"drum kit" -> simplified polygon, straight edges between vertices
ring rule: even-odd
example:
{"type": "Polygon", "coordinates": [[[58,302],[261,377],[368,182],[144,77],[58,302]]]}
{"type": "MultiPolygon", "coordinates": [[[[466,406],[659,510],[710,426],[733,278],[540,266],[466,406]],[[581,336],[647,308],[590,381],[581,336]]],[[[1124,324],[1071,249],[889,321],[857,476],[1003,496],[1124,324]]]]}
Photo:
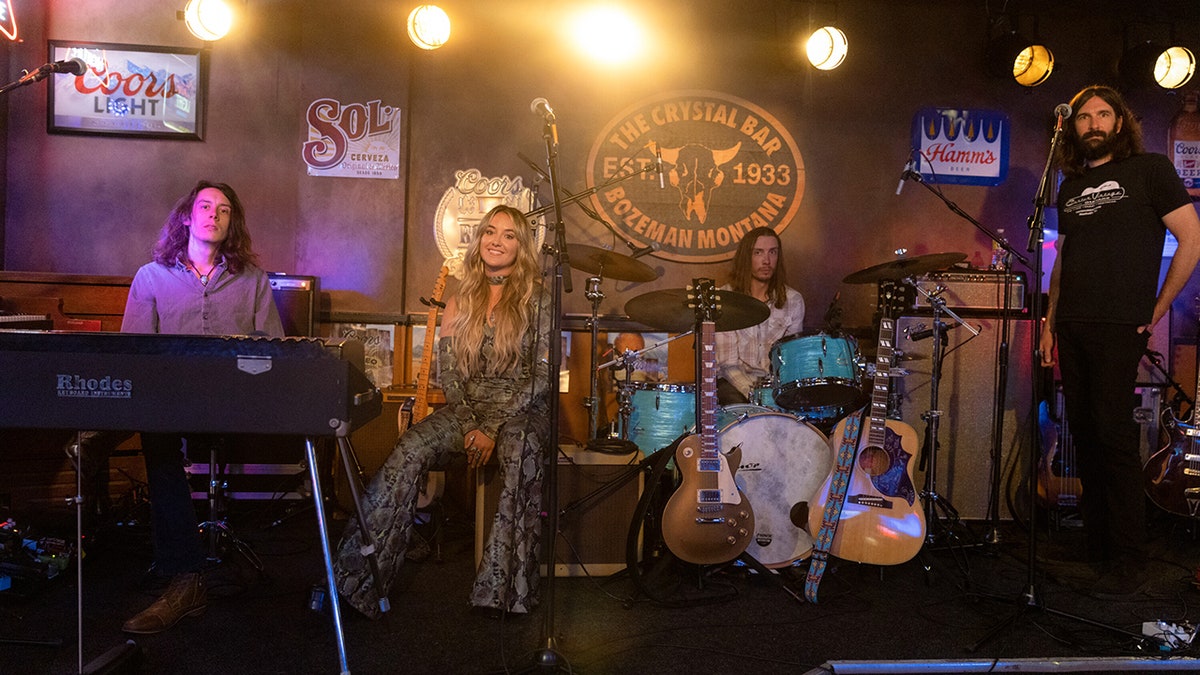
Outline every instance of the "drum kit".
{"type": "MultiPolygon", "coordinates": [[[[787,567],[809,556],[814,539],[806,530],[808,504],[833,468],[836,457],[827,435],[837,422],[870,400],[865,388],[867,366],[854,336],[838,330],[816,330],[783,337],[770,347],[770,374],[757,382],[749,403],[723,406],[716,417],[722,453],[740,445],[742,461],[735,478],[755,508],[755,534],[746,552],[767,568],[787,567]]],[[[648,457],[697,429],[697,382],[633,382],[632,374],[640,356],[673,340],[692,334],[697,323],[687,288],[650,291],[627,301],[624,312],[640,324],[677,335],[639,350],[625,350],[606,363],[597,364],[598,307],[605,294],[599,289],[604,277],[640,283],[657,279],[656,271],[634,257],[586,245],[568,245],[572,267],[596,275],[588,279],[586,296],[593,303],[589,324],[592,332],[591,395],[585,402],[590,411],[591,447],[613,444],[623,452],[640,451],[648,457]],[[618,414],[608,438],[597,438],[597,374],[608,368],[625,374],[617,383],[618,414]]],[[[966,258],[962,253],[943,253],[893,260],[845,276],[845,284],[891,283],[948,267],[966,258]]],[[[759,324],[771,315],[767,305],[745,294],[721,290],[721,310],[714,327],[717,332],[738,330],[759,324]]]]}

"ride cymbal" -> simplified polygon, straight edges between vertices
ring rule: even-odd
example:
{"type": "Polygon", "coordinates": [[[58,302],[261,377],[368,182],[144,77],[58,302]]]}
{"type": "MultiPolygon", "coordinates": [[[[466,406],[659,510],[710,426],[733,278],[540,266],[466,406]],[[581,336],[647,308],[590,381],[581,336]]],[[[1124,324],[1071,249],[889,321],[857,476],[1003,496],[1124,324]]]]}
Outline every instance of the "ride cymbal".
{"type": "Polygon", "coordinates": [[[656,280],[659,275],[653,268],[632,257],[609,250],[582,244],[567,244],[567,250],[571,267],[600,277],[635,282],[644,282],[656,280]]]}
{"type": "MultiPolygon", "coordinates": [[[[696,323],[696,311],[688,289],[667,289],[645,293],[633,298],[626,303],[625,312],[631,318],[653,328],[670,332],[682,332],[693,329],[696,323]]],[[[716,331],[738,330],[755,325],[767,319],[771,312],[766,304],[748,295],[726,290],[716,291],[718,315],[714,323],[716,331]]]]}
{"type": "Polygon", "coordinates": [[[903,258],[875,265],[855,272],[845,277],[842,282],[852,284],[873,283],[885,280],[894,280],[944,269],[967,258],[966,253],[948,252],[944,253],[928,254],[911,258],[903,258]]]}

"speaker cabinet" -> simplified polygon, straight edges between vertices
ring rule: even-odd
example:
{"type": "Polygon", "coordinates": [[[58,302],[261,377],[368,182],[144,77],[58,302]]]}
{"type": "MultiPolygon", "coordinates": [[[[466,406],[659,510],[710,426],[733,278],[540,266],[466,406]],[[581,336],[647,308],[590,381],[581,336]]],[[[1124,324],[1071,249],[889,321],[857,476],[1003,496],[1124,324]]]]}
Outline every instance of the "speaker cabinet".
{"type": "MultiPolygon", "coordinates": [[[[594,452],[575,446],[563,445],[558,464],[558,521],[560,534],[556,537],[555,574],[560,577],[585,576],[607,576],[625,568],[627,535],[641,494],[643,475],[636,465],[642,454],[620,455],[594,452]]],[[[477,567],[481,561],[485,542],[490,534],[502,484],[496,463],[490,463],[477,473],[475,558],[477,567]]],[[[546,575],[548,542],[543,541],[540,556],[542,574],[546,575]]],[[[641,544],[640,535],[637,546],[640,556],[641,544]]]]}
{"type": "Polygon", "coordinates": [[[286,336],[313,336],[316,312],[316,300],[318,289],[318,277],[270,273],[269,281],[286,336]]]}
{"type": "MultiPolygon", "coordinates": [[[[941,411],[938,434],[939,446],[935,466],[936,492],[951,503],[964,519],[985,519],[992,486],[992,458],[994,406],[1002,322],[994,318],[969,318],[967,322],[980,329],[980,334],[973,338],[965,327],[959,326],[947,332],[947,342],[938,389],[937,409],[941,411]]],[[[1003,408],[1003,438],[1000,444],[1001,480],[1005,480],[1014,466],[1023,467],[1031,423],[1036,423],[1036,415],[1031,405],[1032,393],[1030,359],[1032,321],[1010,320],[1008,376],[1003,408]]],[[[926,423],[922,416],[931,409],[932,339],[913,341],[909,336],[929,327],[933,317],[906,317],[897,320],[896,349],[903,352],[905,358],[897,364],[908,371],[907,375],[894,380],[900,399],[901,419],[916,430],[919,443],[926,436],[926,423]]],[[[1002,483],[1000,487],[1000,518],[1010,519],[1002,483]]],[[[925,476],[919,476],[918,486],[924,486],[925,476]]],[[[943,316],[945,323],[956,325],[952,319],[943,316]]]]}

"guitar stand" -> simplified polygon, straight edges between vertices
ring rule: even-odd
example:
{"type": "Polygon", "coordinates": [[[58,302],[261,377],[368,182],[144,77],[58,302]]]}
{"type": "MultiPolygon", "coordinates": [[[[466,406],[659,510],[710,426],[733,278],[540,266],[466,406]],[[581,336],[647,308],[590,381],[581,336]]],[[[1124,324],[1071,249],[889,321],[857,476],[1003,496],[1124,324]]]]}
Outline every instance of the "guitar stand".
{"type": "Polygon", "coordinates": [[[739,561],[765,578],[769,579],[779,587],[784,592],[798,602],[803,603],[806,601],[802,594],[798,593],[788,586],[787,582],[783,579],[781,574],[764,566],[760,561],[747,552],[742,552],[735,561],[739,561]]]}

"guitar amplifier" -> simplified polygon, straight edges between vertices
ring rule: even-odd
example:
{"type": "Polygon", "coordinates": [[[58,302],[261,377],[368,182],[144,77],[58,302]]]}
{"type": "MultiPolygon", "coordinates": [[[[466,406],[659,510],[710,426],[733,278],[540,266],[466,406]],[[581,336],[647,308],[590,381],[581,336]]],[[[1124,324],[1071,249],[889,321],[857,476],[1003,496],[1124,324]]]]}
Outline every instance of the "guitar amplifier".
{"type": "MultiPolygon", "coordinates": [[[[929,293],[939,293],[950,310],[966,315],[994,315],[1002,310],[1004,305],[1003,289],[1005,277],[1001,272],[990,270],[959,270],[927,273],[915,279],[916,286],[929,293]]],[[[1018,314],[1026,314],[1026,277],[1023,272],[1012,273],[1009,288],[1009,309],[1018,314]]],[[[928,298],[909,287],[905,287],[905,305],[918,315],[932,313],[928,298]]]]}
{"type": "Polygon", "coordinates": [[[286,336],[313,336],[317,314],[317,296],[319,292],[319,282],[317,277],[285,274],[281,273],[269,273],[268,277],[272,292],[285,332],[286,336]]]}
{"type": "MultiPolygon", "coordinates": [[[[642,490],[643,476],[637,465],[643,454],[616,455],[596,452],[564,443],[558,462],[558,489],[559,533],[556,538],[555,575],[559,577],[606,576],[626,568],[626,540],[642,490]]],[[[502,482],[494,459],[477,472],[475,559],[477,567],[482,559],[483,548],[492,528],[502,482]]],[[[543,577],[547,574],[548,545],[543,540],[539,559],[543,577]]],[[[642,546],[640,533],[637,549],[639,560],[642,546]]]]}

